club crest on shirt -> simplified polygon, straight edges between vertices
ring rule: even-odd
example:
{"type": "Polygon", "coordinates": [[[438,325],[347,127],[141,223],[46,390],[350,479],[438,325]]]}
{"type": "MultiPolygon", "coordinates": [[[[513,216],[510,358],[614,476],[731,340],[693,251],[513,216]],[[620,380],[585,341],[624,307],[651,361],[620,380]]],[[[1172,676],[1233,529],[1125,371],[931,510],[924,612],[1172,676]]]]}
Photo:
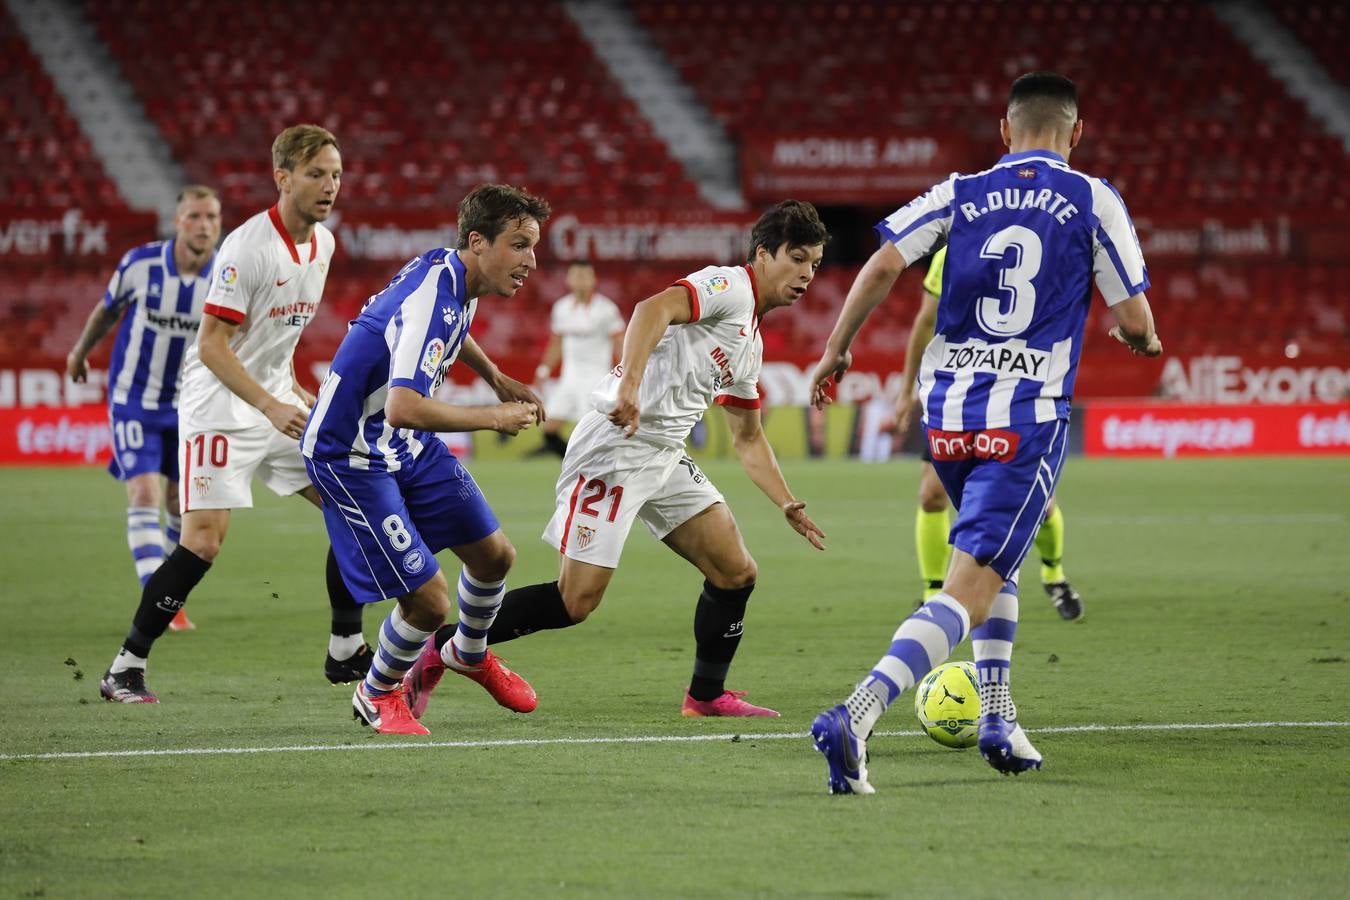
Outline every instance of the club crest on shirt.
{"type": "Polygon", "coordinates": [[[701,282],[700,285],[702,292],[708,297],[724,292],[730,288],[730,281],[725,275],[715,275],[701,282]]]}
{"type": "Polygon", "coordinates": [[[213,477],[209,476],[195,475],[192,478],[194,488],[199,498],[205,499],[209,493],[213,477]]]}
{"type": "Polygon", "coordinates": [[[595,534],[595,529],[591,527],[580,525],[576,526],[576,545],[578,549],[585,549],[592,541],[595,534]]]}
{"type": "Polygon", "coordinates": [[[443,322],[447,325],[453,327],[458,317],[458,312],[453,308],[447,307],[442,312],[443,322]]]}
{"type": "Polygon", "coordinates": [[[440,364],[445,352],[445,343],[439,339],[432,339],[425,348],[420,368],[429,378],[435,379],[440,373],[440,364]]]}
{"type": "Polygon", "coordinates": [[[404,556],[401,564],[407,573],[415,575],[422,571],[425,566],[425,558],[420,550],[414,549],[404,556]]]}

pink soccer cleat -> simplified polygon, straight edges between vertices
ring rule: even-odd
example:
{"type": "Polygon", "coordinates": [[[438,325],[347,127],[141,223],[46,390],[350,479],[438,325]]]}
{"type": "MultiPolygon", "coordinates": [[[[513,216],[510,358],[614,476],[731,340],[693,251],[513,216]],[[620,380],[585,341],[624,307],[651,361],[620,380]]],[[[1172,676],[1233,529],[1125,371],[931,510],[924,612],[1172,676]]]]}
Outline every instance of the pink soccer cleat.
{"type": "Polygon", "coordinates": [[[702,701],[696,700],[686,692],[681,714],[685,717],[779,717],[778,712],[768,708],[756,706],[742,699],[746,693],[742,691],[724,691],[720,696],[710,701],[702,701]]]}
{"type": "Polygon", "coordinates": [[[431,692],[435,689],[447,668],[442,660],[440,652],[436,647],[434,640],[429,640],[412,667],[405,676],[402,687],[405,699],[413,717],[420,719],[426,710],[431,692]]]}
{"type": "Polygon", "coordinates": [[[505,666],[502,660],[489,649],[482,661],[476,664],[461,663],[451,643],[452,654],[460,664],[448,667],[483,686],[499,705],[516,712],[529,713],[537,707],[537,696],[534,690],[522,677],[505,666]]]}
{"type": "Polygon", "coordinates": [[[372,697],[368,695],[363,681],[357,687],[353,696],[353,716],[362,724],[370,727],[380,734],[399,734],[426,735],[431,733],[412,716],[404,699],[403,691],[398,690],[372,697]]]}

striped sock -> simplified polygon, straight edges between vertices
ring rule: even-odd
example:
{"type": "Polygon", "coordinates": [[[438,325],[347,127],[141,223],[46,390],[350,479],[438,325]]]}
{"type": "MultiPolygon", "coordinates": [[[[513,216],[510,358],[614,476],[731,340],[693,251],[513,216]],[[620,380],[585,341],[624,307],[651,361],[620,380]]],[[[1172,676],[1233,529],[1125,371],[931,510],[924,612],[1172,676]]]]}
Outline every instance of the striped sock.
{"type": "Polygon", "coordinates": [[[889,650],[845,703],[854,733],[864,735],[870,733],[882,713],[903,691],[908,689],[931,670],[949,658],[953,648],[961,642],[970,631],[969,614],[959,602],[944,592],[932,598],[906,619],[896,631],[889,650]]]}
{"type": "Polygon", "coordinates": [[[168,509],[166,513],[164,530],[165,548],[166,555],[172,553],[173,549],[180,543],[181,533],[181,515],[174,509],[168,509]]]}
{"type": "Polygon", "coordinates": [[[404,676],[420,654],[426,641],[431,637],[434,631],[423,631],[407,622],[400,607],[396,605],[382,625],[378,642],[378,648],[364,682],[367,696],[376,696],[389,693],[399,688],[404,676]]]}
{"type": "Polygon", "coordinates": [[[126,524],[128,544],[134,561],[136,572],[142,586],[165,559],[164,538],[160,528],[159,512],[156,507],[142,506],[128,506],[126,524]]]}
{"type": "Polygon", "coordinates": [[[1017,716],[1010,690],[1010,663],[1019,614],[1019,604],[1015,580],[1008,580],[994,600],[989,617],[982,625],[972,630],[971,635],[975,663],[978,679],[982,715],[996,713],[1008,721],[1015,721],[1017,716]]]}
{"type": "Polygon", "coordinates": [[[478,581],[463,568],[460,575],[457,592],[458,596],[459,623],[449,646],[453,648],[453,656],[449,658],[442,647],[442,656],[447,665],[458,663],[477,664],[485,658],[487,649],[487,635],[501,607],[504,591],[504,579],[494,582],[478,581]]]}

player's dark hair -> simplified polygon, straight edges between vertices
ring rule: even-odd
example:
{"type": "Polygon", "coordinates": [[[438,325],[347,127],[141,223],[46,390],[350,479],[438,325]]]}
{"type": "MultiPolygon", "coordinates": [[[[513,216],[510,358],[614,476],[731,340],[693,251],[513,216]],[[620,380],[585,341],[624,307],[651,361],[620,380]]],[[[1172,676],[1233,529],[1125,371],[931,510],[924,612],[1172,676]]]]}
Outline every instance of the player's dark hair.
{"type": "Polygon", "coordinates": [[[312,159],[325,146],[331,145],[340,152],[340,147],[334,135],[320,126],[312,124],[302,124],[289,127],[278,134],[272,146],[272,156],[275,169],[284,169],[290,171],[312,159]]]}
{"type": "Polygon", "coordinates": [[[1009,121],[1016,119],[1019,126],[1035,130],[1047,127],[1072,127],[1077,118],[1078,104],[1077,87],[1073,81],[1056,73],[1045,71],[1038,71],[1022,75],[1013,82],[1010,90],[1007,111],[1009,121]]]}
{"type": "Polygon", "coordinates": [[[532,218],[541,224],[551,215],[551,207],[545,200],[513,186],[498,184],[485,184],[476,188],[462,199],[458,208],[458,228],[457,249],[464,249],[468,247],[470,232],[477,232],[485,237],[491,243],[505,230],[508,224],[532,218]]]}
{"type": "Polygon", "coordinates": [[[776,255],[777,250],[786,244],[788,248],[824,245],[829,242],[830,236],[813,205],[808,202],[789,199],[780,202],[765,212],[752,228],[750,243],[747,261],[753,261],[757,249],[762,246],[772,255],[776,255]]]}

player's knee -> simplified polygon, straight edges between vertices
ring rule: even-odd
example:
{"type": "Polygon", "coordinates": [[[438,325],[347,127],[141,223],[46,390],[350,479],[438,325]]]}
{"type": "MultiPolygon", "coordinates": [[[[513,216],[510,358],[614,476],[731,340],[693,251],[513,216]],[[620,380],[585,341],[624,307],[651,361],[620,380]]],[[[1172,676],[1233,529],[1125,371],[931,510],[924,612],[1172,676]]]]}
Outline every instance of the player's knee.
{"type": "Polygon", "coordinates": [[[157,485],[153,480],[144,478],[134,478],[127,483],[128,504],[132,506],[149,507],[158,507],[160,500],[160,493],[157,485]]]}
{"type": "Polygon", "coordinates": [[[490,552],[466,567],[472,577],[481,581],[490,582],[500,581],[506,578],[516,559],[516,550],[513,544],[503,536],[501,540],[495,543],[490,552]]]}
{"type": "Polygon", "coordinates": [[[180,545],[185,548],[204,561],[209,563],[214,561],[219,554],[224,540],[219,535],[208,532],[199,532],[192,534],[183,533],[180,538],[180,545]]]}
{"type": "Polygon", "coordinates": [[[560,590],[565,608],[573,623],[579,623],[583,621],[599,606],[604,594],[604,586],[587,586],[577,587],[570,584],[560,584],[560,590]]]}
{"type": "Polygon", "coordinates": [[[926,480],[921,482],[919,492],[919,503],[922,510],[927,513],[938,513],[947,511],[949,501],[946,493],[940,482],[935,479],[933,484],[926,480]]]}
{"type": "Polygon", "coordinates": [[[758,573],[757,566],[753,558],[746,556],[739,564],[726,570],[718,571],[708,578],[710,584],[717,588],[725,590],[739,590],[749,587],[753,587],[757,580],[758,573]]]}
{"type": "Polygon", "coordinates": [[[438,572],[436,576],[399,601],[409,623],[424,630],[433,630],[445,621],[451,609],[451,603],[448,583],[443,573],[438,572]]]}

